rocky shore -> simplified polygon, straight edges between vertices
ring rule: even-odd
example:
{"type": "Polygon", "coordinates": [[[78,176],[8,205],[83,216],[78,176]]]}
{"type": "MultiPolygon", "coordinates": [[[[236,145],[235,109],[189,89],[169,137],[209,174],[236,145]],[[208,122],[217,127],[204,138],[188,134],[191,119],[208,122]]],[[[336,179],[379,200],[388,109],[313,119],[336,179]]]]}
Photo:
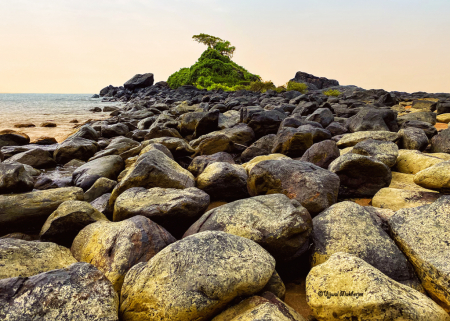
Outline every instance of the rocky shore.
{"type": "Polygon", "coordinates": [[[15,320],[180,320],[248,321],[267,320],[450,320],[450,128],[450,94],[409,93],[367,90],[354,86],[342,86],[336,81],[299,72],[292,81],[307,83],[309,92],[267,90],[263,93],[243,90],[232,92],[200,90],[191,85],[172,89],[164,82],[154,83],[153,74],[137,75],[120,87],[107,86],[98,94],[105,101],[124,103],[122,109],[111,109],[109,119],[88,122],[60,144],[50,139],[30,143],[30,137],[17,131],[0,131],[0,320],[15,320]],[[338,95],[324,94],[331,89],[338,95]]]}

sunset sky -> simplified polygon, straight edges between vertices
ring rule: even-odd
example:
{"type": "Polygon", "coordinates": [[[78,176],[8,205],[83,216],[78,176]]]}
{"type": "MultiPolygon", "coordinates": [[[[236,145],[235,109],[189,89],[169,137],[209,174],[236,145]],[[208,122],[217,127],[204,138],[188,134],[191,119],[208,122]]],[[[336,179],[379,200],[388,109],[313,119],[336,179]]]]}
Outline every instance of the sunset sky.
{"type": "Polygon", "coordinates": [[[179,69],[193,64],[206,47],[191,40],[193,34],[208,33],[230,41],[237,48],[233,60],[251,72],[280,85],[293,78],[297,70],[338,80],[342,85],[357,85],[366,89],[375,88],[404,91],[450,92],[450,0],[341,0],[292,0],[288,1],[246,0],[70,0],[0,0],[0,93],[95,93],[108,84],[120,85],[137,73],[154,72],[156,81],[167,80],[168,76],[179,69]]]}

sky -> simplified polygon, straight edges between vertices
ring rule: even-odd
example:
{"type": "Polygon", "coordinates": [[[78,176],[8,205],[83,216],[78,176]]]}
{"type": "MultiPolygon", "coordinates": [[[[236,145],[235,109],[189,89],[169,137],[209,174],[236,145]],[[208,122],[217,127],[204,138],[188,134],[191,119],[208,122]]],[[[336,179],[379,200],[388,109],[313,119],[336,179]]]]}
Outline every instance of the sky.
{"type": "Polygon", "coordinates": [[[282,85],[294,77],[297,70],[337,80],[343,85],[355,85],[368,89],[380,89],[402,91],[450,92],[450,0],[444,0],[277,0],[97,0],[0,0],[0,93],[96,93],[109,84],[119,86],[136,74],[153,72],[157,81],[166,80],[174,72],[195,62],[206,47],[192,40],[193,34],[206,33],[230,41],[236,48],[233,60],[251,72],[260,75],[263,80],[271,80],[277,85],[282,85]]]}

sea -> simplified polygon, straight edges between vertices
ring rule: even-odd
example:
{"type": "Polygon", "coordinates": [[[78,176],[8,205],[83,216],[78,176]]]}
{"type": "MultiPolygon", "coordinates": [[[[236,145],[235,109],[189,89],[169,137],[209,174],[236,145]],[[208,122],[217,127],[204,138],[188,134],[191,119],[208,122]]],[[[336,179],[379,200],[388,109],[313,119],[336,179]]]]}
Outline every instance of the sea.
{"type": "Polygon", "coordinates": [[[80,124],[90,119],[104,119],[108,117],[110,113],[94,113],[89,110],[95,107],[114,106],[120,107],[122,104],[115,102],[102,102],[102,98],[91,98],[94,94],[0,94],[0,130],[9,129],[16,130],[28,134],[31,139],[43,136],[55,137],[59,141],[63,139],[66,135],[73,131],[74,124],[69,121],[76,119],[80,124]],[[17,128],[13,126],[21,123],[33,123],[36,127],[30,128],[17,128]],[[45,128],[39,126],[44,122],[55,122],[58,126],[54,128],[45,128]]]}

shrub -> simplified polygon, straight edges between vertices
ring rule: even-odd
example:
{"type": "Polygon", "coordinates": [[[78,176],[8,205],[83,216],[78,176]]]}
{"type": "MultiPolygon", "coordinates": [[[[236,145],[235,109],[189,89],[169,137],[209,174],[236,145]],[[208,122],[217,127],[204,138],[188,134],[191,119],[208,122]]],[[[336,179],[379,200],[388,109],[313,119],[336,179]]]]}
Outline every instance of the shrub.
{"type": "Polygon", "coordinates": [[[254,81],[256,82],[251,82],[247,90],[264,93],[265,92],[268,90],[275,90],[276,88],[272,81],[254,81]]]}
{"type": "Polygon", "coordinates": [[[294,81],[290,81],[286,84],[286,88],[288,92],[289,91],[293,90],[301,92],[303,94],[307,93],[308,89],[308,86],[304,83],[299,83],[294,81]]]}
{"type": "Polygon", "coordinates": [[[279,86],[277,87],[276,87],[275,91],[278,93],[286,92],[287,91],[286,86],[279,86]]]}
{"type": "Polygon", "coordinates": [[[323,92],[324,95],[329,96],[334,96],[336,97],[342,94],[339,90],[331,89],[328,90],[323,92]]]}

